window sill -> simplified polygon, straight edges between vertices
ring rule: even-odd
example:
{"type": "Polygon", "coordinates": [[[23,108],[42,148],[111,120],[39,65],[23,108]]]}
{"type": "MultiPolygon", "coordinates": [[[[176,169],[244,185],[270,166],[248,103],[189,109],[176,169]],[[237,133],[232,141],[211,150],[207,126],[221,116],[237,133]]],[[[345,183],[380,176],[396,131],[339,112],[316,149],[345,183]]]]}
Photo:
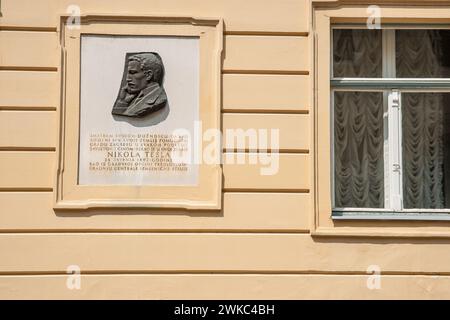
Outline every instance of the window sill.
{"type": "Polygon", "coordinates": [[[332,211],[332,219],[335,220],[389,220],[428,221],[450,221],[450,213],[438,213],[422,212],[424,213],[416,212],[342,212],[332,211]]]}

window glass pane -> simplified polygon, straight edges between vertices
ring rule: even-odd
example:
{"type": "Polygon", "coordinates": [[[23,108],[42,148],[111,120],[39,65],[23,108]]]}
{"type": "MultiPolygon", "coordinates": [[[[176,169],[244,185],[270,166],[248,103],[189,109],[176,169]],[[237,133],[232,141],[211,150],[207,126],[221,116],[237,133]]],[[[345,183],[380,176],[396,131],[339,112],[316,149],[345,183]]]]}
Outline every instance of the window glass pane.
{"type": "Polygon", "coordinates": [[[402,135],[403,179],[403,207],[408,209],[413,208],[421,209],[450,208],[450,162],[450,93],[402,93],[402,135]]]}
{"type": "Polygon", "coordinates": [[[450,30],[416,30],[396,30],[396,74],[398,78],[410,77],[413,78],[433,78],[450,77],[450,30]]]}
{"type": "Polygon", "coordinates": [[[336,77],[382,77],[382,34],[381,30],[371,29],[333,29],[333,76],[336,77]]]}
{"type": "Polygon", "coordinates": [[[383,93],[379,92],[334,92],[334,154],[335,168],[334,172],[335,178],[335,207],[380,208],[384,208],[384,181],[383,148],[384,144],[383,133],[383,93]]]}

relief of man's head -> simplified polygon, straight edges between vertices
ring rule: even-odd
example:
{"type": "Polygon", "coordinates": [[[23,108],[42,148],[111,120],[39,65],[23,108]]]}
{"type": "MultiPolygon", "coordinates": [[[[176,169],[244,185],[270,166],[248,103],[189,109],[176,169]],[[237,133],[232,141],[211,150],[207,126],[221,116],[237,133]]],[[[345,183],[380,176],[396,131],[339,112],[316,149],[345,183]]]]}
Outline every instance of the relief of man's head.
{"type": "Polygon", "coordinates": [[[127,84],[127,91],[130,93],[138,93],[152,83],[156,83],[161,84],[164,74],[163,64],[160,56],[156,53],[142,53],[140,54],[136,54],[132,56],[128,59],[128,68],[126,80],[127,84]]]}

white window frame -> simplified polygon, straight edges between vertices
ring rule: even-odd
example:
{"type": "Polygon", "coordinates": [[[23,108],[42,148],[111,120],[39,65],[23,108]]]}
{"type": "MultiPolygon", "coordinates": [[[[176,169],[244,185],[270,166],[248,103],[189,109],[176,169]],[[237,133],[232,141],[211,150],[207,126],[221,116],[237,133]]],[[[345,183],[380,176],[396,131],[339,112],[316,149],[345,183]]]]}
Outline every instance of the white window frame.
{"type": "Polygon", "coordinates": [[[375,217],[383,219],[402,219],[402,214],[404,219],[409,219],[419,215],[421,219],[437,220],[435,219],[450,220],[450,209],[404,209],[402,201],[403,196],[402,167],[402,152],[401,97],[402,93],[413,92],[450,92],[450,78],[395,78],[395,29],[450,29],[450,26],[422,24],[386,24],[382,26],[382,58],[383,63],[382,78],[338,78],[333,76],[333,29],[367,29],[366,25],[358,24],[333,24],[331,28],[330,46],[331,50],[330,61],[331,82],[330,86],[331,136],[331,177],[332,215],[333,219],[371,219],[375,217]],[[385,144],[384,151],[384,182],[385,208],[360,208],[348,207],[340,208],[335,206],[334,137],[334,95],[335,91],[356,91],[383,92],[384,97],[383,110],[385,144]],[[386,138],[386,126],[390,139],[386,138]]]}

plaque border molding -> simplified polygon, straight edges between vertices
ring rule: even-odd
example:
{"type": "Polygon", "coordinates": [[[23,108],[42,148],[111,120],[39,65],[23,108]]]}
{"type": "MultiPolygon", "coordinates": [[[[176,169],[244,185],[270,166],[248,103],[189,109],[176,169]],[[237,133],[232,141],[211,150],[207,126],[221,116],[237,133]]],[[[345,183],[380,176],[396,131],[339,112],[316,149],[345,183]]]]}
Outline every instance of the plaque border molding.
{"type": "Polygon", "coordinates": [[[72,17],[68,15],[61,15],[58,30],[60,37],[61,63],[59,70],[60,82],[60,106],[58,110],[58,141],[56,151],[57,157],[53,192],[54,196],[53,209],[58,210],[84,210],[98,208],[169,208],[191,210],[220,210],[222,206],[222,164],[199,164],[198,186],[130,186],[118,185],[92,186],[78,185],[78,172],[80,115],[80,90],[81,34],[144,36],[198,36],[200,49],[199,119],[202,123],[203,131],[211,128],[221,130],[221,75],[223,40],[223,18],[204,18],[180,16],[124,15],[102,14],[86,14],[75,18],[79,25],[71,28],[67,23],[72,17]]]}

